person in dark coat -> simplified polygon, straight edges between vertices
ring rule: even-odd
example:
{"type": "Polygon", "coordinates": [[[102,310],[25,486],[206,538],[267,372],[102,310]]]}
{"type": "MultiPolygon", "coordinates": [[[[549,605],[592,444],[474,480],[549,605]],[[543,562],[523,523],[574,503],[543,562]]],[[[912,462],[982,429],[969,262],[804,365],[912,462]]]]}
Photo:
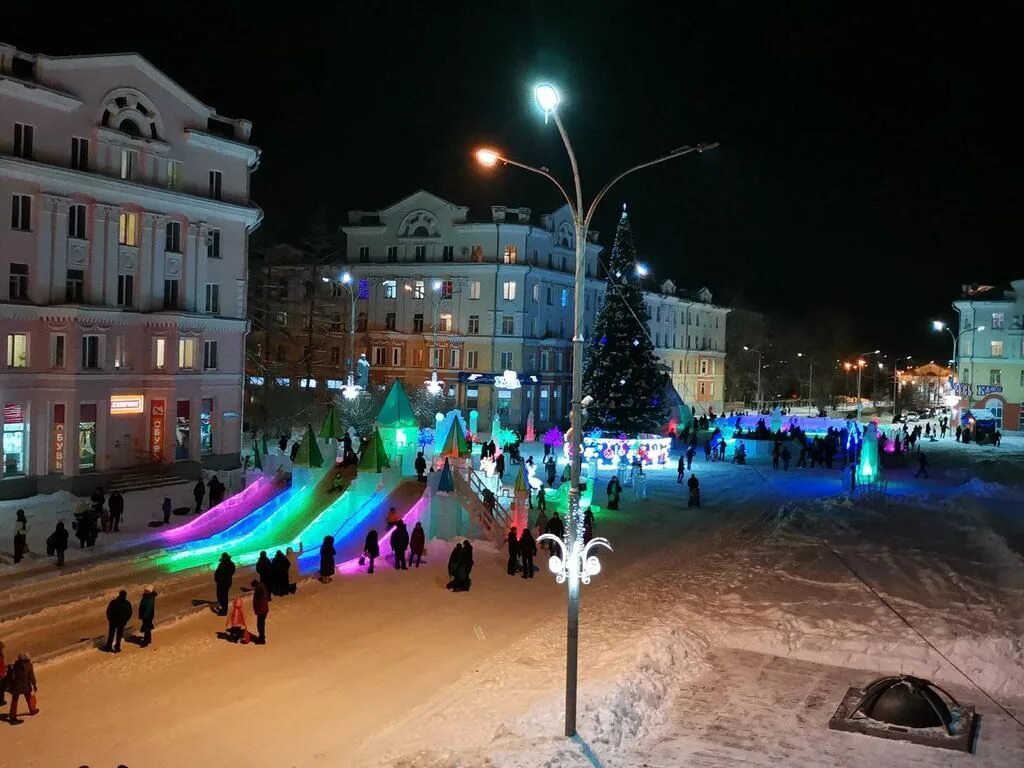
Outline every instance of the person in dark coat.
{"type": "Polygon", "coordinates": [[[564,525],[556,510],[553,514],[553,517],[548,521],[545,532],[552,535],[560,539],[564,538],[564,525]]]}
{"type": "Polygon", "coordinates": [[[119,527],[123,517],[124,507],[124,499],[120,492],[116,491],[111,494],[108,502],[112,527],[113,532],[119,532],[119,527]]]}
{"type": "Polygon", "coordinates": [[[153,585],[147,585],[138,606],[138,617],[141,623],[142,640],[140,644],[141,647],[146,647],[150,645],[152,641],[152,631],[154,627],[155,617],[155,603],[157,595],[153,585]]]}
{"type": "Polygon", "coordinates": [[[331,581],[335,570],[335,559],[336,551],[333,536],[328,535],[324,537],[320,550],[320,565],[319,570],[321,583],[327,583],[331,581]]]}
{"type": "Polygon", "coordinates": [[[97,487],[92,495],[90,499],[97,514],[99,514],[102,510],[106,499],[102,487],[97,487]]]}
{"type": "Polygon", "coordinates": [[[677,483],[682,484],[684,479],[685,469],[685,464],[686,458],[685,454],[681,454],[679,458],[677,465],[677,483]]]}
{"type": "Polygon", "coordinates": [[[549,456],[545,461],[545,465],[547,478],[547,484],[552,487],[555,487],[556,477],[556,465],[553,456],[549,456]]]}
{"type": "Polygon", "coordinates": [[[254,614],[256,615],[258,636],[253,642],[261,645],[266,643],[266,621],[269,611],[270,595],[265,585],[258,580],[254,580],[250,583],[253,589],[253,601],[252,605],[254,614]]]}
{"type": "Polygon", "coordinates": [[[425,547],[425,533],[420,522],[416,522],[410,537],[410,553],[409,564],[412,565],[415,563],[415,567],[419,567],[425,547]]]}
{"type": "Polygon", "coordinates": [[[426,473],[427,465],[422,451],[417,453],[414,465],[418,480],[423,481],[424,477],[426,473]]]}
{"type": "Polygon", "coordinates": [[[271,562],[272,568],[272,577],[271,590],[273,595],[280,597],[286,596],[288,589],[290,564],[287,557],[281,550],[277,550],[274,557],[271,562]]]}
{"type": "Polygon", "coordinates": [[[460,572],[461,585],[463,591],[468,591],[471,586],[471,572],[474,565],[473,553],[473,549],[469,540],[464,539],[460,572]]]}
{"type": "Polygon", "coordinates": [[[541,511],[546,511],[546,492],[543,486],[538,490],[537,503],[538,501],[538,509],[541,511]]]}
{"type": "Polygon", "coordinates": [[[4,655],[5,645],[1,640],[0,643],[0,705],[6,705],[5,692],[6,688],[5,685],[8,668],[6,664],[4,655]]]}
{"type": "Polygon", "coordinates": [[[452,591],[456,591],[459,569],[461,567],[462,555],[462,543],[457,543],[450,555],[448,563],[448,572],[450,579],[446,587],[452,591]]]}
{"type": "Polygon", "coordinates": [[[26,515],[23,509],[19,509],[16,513],[16,518],[14,538],[14,562],[17,563],[21,561],[27,549],[27,533],[28,527],[26,515]]]}
{"type": "MultiPolygon", "coordinates": [[[[11,725],[23,722],[18,717],[18,697],[24,697],[27,705],[31,703],[30,696],[38,691],[34,670],[30,657],[27,653],[21,653],[16,661],[9,669],[6,678],[6,687],[12,698],[9,711],[8,721],[11,725]]],[[[34,715],[39,711],[30,707],[29,714],[34,715]]]]}
{"type": "Polygon", "coordinates": [[[195,503],[195,514],[200,514],[202,510],[202,505],[203,499],[206,493],[206,487],[200,477],[193,489],[193,495],[195,503]]]}
{"type": "Polygon", "coordinates": [[[170,497],[165,497],[162,504],[163,524],[167,526],[170,522],[173,506],[170,497]]]}
{"type": "Polygon", "coordinates": [[[536,544],[530,529],[527,527],[523,529],[519,542],[518,550],[523,562],[523,579],[532,579],[534,574],[534,558],[537,553],[537,549],[536,544]]]}
{"type": "Polygon", "coordinates": [[[923,474],[926,480],[928,478],[927,467],[927,457],[923,451],[918,453],[918,461],[919,467],[918,471],[915,475],[915,478],[919,477],[923,474]]]}
{"type": "Polygon", "coordinates": [[[80,542],[80,548],[84,549],[85,547],[94,545],[99,532],[97,520],[97,514],[94,508],[88,508],[79,517],[76,535],[80,542]]]}
{"type": "Polygon", "coordinates": [[[209,500],[209,509],[223,502],[225,491],[225,487],[216,474],[210,480],[208,484],[209,500]]]}
{"type": "Polygon", "coordinates": [[[406,550],[409,544],[409,534],[404,520],[399,520],[392,533],[390,542],[394,557],[395,570],[407,570],[406,557],[406,550]]]}
{"type": "Polygon", "coordinates": [[[495,471],[498,477],[500,483],[503,479],[503,477],[505,470],[505,461],[504,454],[498,454],[495,460],[495,471]]]}
{"type": "Polygon", "coordinates": [[[110,601],[106,610],[106,616],[108,623],[108,633],[107,640],[104,650],[109,653],[113,652],[118,654],[121,650],[121,643],[126,625],[132,617],[133,613],[131,603],[127,600],[127,591],[121,590],[116,598],[110,601]]]}
{"type": "Polygon", "coordinates": [[[585,546],[593,537],[594,519],[592,511],[589,507],[584,514],[583,541],[585,546]]]}
{"type": "Polygon", "coordinates": [[[369,562],[368,574],[374,573],[374,560],[380,555],[378,533],[375,529],[370,529],[366,537],[364,544],[364,553],[369,562]]]}
{"type": "Polygon", "coordinates": [[[229,554],[226,552],[222,554],[214,575],[216,587],[218,614],[227,616],[229,594],[233,578],[236,568],[229,554]]]}
{"type": "Polygon", "coordinates": [[[255,568],[260,582],[267,588],[269,596],[271,587],[273,580],[273,566],[265,550],[261,551],[258,559],[255,565],[255,568]]]}
{"type": "Polygon", "coordinates": [[[517,530],[515,526],[512,526],[508,534],[507,544],[508,548],[507,575],[514,576],[516,572],[519,553],[519,541],[517,535],[517,530]]]}
{"type": "Polygon", "coordinates": [[[56,565],[61,568],[64,564],[65,552],[68,548],[69,534],[63,522],[58,522],[54,531],[50,537],[54,554],[56,555],[56,565]]]}

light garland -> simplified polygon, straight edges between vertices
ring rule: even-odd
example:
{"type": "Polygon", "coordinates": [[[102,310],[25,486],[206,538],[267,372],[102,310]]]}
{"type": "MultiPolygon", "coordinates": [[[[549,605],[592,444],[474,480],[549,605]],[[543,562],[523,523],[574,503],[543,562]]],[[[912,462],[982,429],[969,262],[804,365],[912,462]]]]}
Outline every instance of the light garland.
{"type": "Polygon", "coordinates": [[[548,562],[549,569],[555,575],[558,584],[569,582],[571,588],[581,584],[589,584],[591,577],[600,573],[601,565],[596,555],[590,554],[592,549],[602,546],[613,552],[609,541],[602,537],[594,538],[584,545],[581,536],[576,536],[570,549],[567,543],[553,534],[544,534],[538,537],[537,542],[550,541],[558,544],[561,555],[551,555],[548,562]]]}
{"type": "Polygon", "coordinates": [[[353,374],[350,373],[347,378],[347,382],[341,389],[343,397],[348,400],[353,400],[358,397],[362,389],[359,385],[355,384],[353,374]]]}
{"type": "Polygon", "coordinates": [[[438,379],[436,370],[432,371],[431,378],[423,383],[429,395],[436,396],[441,395],[444,382],[438,379]]]}

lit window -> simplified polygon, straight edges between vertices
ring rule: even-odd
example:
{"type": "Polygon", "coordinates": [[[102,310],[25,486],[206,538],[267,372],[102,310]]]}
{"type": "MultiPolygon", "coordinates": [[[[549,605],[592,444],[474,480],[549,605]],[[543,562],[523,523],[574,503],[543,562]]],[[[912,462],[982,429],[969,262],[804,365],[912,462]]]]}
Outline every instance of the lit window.
{"type": "Polygon", "coordinates": [[[123,148],[120,152],[120,159],[119,174],[121,179],[126,180],[131,180],[134,174],[135,160],[135,152],[123,148]]]}
{"type": "Polygon", "coordinates": [[[480,293],[481,285],[480,281],[468,281],[468,287],[469,299],[474,300],[480,300],[480,293]]]}
{"type": "Polygon", "coordinates": [[[441,314],[439,317],[439,331],[447,333],[451,332],[452,324],[452,314],[441,314]]]}
{"type": "Polygon", "coordinates": [[[560,303],[561,307],[566,308],[568,303],[568,289],[562,287],[560,297],[560,303]]]}
{"type": "Polygon", "coordinates": [[[502,335],[512,335],[514,332],[514,316],[502,316],[502,335]]]}
{"type": "Polygon", "coordinates": [[[24,368],[28,367],[28,335],[21,333],[14,333],[7,336],[7,366],[11,368],[24,368]]]}
{"type": "Polygon", "coordinates": [[[137,214],[132,212],[122,212],[119,217],[119,245],[137,246],[137,214]]]}
{"type": "Polygon", "coordinates": [[[504,264],[515,264],[517,261],[517,247],[514,245],[506,245],[504,252],[504,264]]]}
{"type": "Polygon", "coordinates": [[[513,281],[503,282],[503,296],[504,300],[509,301],[515,300],[516,294],[516,283],[513,281]]]}
{"type": "Polygon", "coordinates": [[[118,335],[115,339],[114,366],[115,369],[128,368],[128,358],[126,337],[118,335]]]}
{"type": "Polygon", "coordinates": [[[326,382],[326,388],[334,390],[338,390],[342,389],[343,385],[342,380],[327,379],[326,382]]]}
{"type": "Polygon", "coordinates": [[[470,315],[468,322],[468,328],[467,332],[472,335],[479,334],[480,322],[479,315],[470,315]]]}
{"type": "Polygon", "coordinates": [[[384,299],[397,299],[397,282],[394,280],[383,280],[384,299]]]}
{"type": "Polygon", "coordinates": [[[155,368],[162,369],[165,367],[165,351],[166,343],[165,339],[159,338],[155,340],[155,368]]]}
{"type": "Polygon", "coordinates": [[[1004,313],[1000,312],[998,313],[992,313],[991,318],[991,329],[995,330],[998,329],[1002,329],[1004,326],[1004,313]]]}
{"type": "Polygon", "coordinates": [[[181,190],[183,183],[183,163],[175,160],[167,160],[167,185],[169,189],[176,190],[181,190]]]}
{"type": "Polygon", "coordinates": [[[1004,353],[1004,342],[1001,340],[993,340],[990,344],[991,351],[990,356],[995,358],[996,357],[1003,357],[1004,353]]]}
{"type": "Polygon", "coordinates": [[[194,369],[195,365],[196,345],[196,340],[192,338],[179,339],[179,353],[178,368],[186,370],[194,369]]]}

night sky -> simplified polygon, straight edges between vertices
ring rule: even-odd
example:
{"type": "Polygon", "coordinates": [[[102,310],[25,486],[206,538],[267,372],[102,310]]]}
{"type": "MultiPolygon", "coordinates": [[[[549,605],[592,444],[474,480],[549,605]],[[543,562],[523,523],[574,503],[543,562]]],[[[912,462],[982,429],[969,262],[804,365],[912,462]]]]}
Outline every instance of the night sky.
{"type": "Polygon", "coordinates": [[[292,12],[299,4],[218,2],[137,5],[130,12],[105,6],[15,4],[5,10],[0,39],[30,51],[54,54],[138,51],[223,115],[251,118],[264,161],[254,178],[253,197],[267,211],[266,228],[274,238],[298,237],[320,204],[341,224],[349,208],[375,209],[423,187],[486,216],[490,204],[529,205],[537,216],[560,203],[546,182],[510,168],[483,175],[468,157],[478,143],[491,143],[515,158],[565,174],[568,165],[556,131],[532,108],[531,85],[548,78],[564,92],[563,117],[580,157],[585,193],[593,194],[614,172],[682,145],[718,140],[722,148],[642,172],[609,194],[596,220],[607,247],[622,203],[628,203],[638,247],[656,272],[689,287],[709,286],[718,300],[803,318],[827,311],[850,314],[859,346],[943,356],[949,338],[928,333],[929,319],[945,316],[962,283],[1002,283],[1024,275],[1019,256],[1019,221],[1022,201],[1020,133],[1021,11],[1004,4],[883,4],[765,3],[344,3],[331,12],[292,12]]]}

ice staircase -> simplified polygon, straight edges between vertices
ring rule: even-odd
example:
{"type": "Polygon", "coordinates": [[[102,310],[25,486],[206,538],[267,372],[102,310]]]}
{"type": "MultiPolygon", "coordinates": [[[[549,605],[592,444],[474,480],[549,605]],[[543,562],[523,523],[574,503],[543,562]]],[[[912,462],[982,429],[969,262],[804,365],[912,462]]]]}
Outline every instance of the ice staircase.
{"type": "Polygon", "coordinates": [[[508,509],[501,504],[501,500],[496,496],[493,514],[482,500],[483,491],[488,488],[479,477],[475,470],[468,468],[467,477],[458,471],[453,472],[453,481],[456,494],[463,506],[478,525],[487,538],[500,548],[511,525],[511,515],[508,509]]]}

